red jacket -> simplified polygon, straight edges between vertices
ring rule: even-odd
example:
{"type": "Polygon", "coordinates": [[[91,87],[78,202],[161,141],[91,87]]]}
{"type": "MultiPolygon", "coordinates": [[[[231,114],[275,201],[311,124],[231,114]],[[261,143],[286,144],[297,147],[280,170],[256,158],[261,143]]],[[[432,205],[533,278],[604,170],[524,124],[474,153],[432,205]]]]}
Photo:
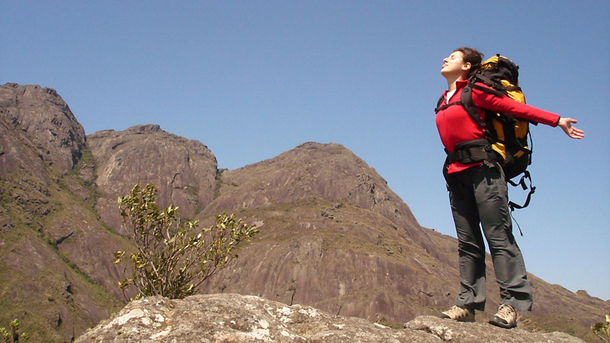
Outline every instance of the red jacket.
{"type": "MultiPolygon", "coordinates": [[[[494,112],[501,112],[515,116],[515,117],[555,127],[558,123],[560,116],[556,114],[549,112],[515,101],[507,96],[498,97],[498,96],[473,88],[472,91],[473,103],[477,108],[482,120],[485,121],[485,110],[490,110],[494,112]]],[[[461,105],[457,105],[447,107],[436,114],[436,123],[442,143],[449,152],[453,152],[456,144],[467,141],[485,137],[482,128],[472,119],[461,105]]],[[[449,99],[449,103],[453,103],[459,101],[462,90],[467,85],[468,81],[458,81],[456,85],[457,89],[453,96],[449,99]]],[[[467,165],[457,162],[453,162],[449,167],[448,173],[453,173],[461,171],[478,164],[471,164],[467,165]]],[[[447,103],[446,95],[448,91],[443,92],[443,104],[447,103]]]]}

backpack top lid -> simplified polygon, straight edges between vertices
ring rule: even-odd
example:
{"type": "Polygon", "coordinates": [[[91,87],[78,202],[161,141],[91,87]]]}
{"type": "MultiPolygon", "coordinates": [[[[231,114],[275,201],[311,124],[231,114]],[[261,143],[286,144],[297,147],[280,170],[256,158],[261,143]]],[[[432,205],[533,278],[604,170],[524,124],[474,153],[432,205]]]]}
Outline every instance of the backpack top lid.
{"type": "Polygon", "coordinates": [[[501,80],[505,80],[514,86],[518,86],[519,68],[516,64],[509,59],[505,57],[498,54],[488,59],[482,63],[479,72],[483,75],[495,82],[501,85],[501,80]]]}

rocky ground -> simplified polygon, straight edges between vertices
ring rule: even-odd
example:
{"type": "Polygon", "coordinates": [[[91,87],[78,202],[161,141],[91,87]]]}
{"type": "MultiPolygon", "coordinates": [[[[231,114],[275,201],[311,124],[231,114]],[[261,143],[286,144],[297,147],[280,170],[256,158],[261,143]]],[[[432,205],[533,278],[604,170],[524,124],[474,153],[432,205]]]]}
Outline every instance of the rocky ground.
{"type": "Polygon", "coordinates": [[[76,343],[95,342],[229,342],[237,343],[254,342],[323,342],[327,343],[386,342],[411,342],[432,343],[444,342],[465,343],[496,342],[551,343],[556,342],[575,343],[584,341],[563,333],[536,333],[517,328],[509,330],[499,328],[483,323],[462,323],[430,316],[418,317],[406,324],[404,329],[394,329],[359,318],[333,315],[308,306],[294,305],[290,306],[258,297],[233,294],[193,295],[183,300],[171,300],[160,297],[152,297],[132,302],[121,311],[78,338],[76,343]]]}

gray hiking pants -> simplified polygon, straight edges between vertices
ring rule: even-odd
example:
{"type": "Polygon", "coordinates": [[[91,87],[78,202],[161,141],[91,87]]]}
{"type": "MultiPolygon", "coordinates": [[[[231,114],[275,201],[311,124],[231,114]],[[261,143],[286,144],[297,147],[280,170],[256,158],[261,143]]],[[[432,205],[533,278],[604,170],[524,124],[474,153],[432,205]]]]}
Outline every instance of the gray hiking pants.
{"type": "Polygon", "coordinates": [[[501,303],[510,305],[521,311],[532,310],[532,294],[521,252],[512,233],[512,225],[508,203],[508,191],[503,171],[499,165],[485,161],[484,164],[453,174],[444,173],[449,192],[450,202],[458,238],[459,264],[461,289],[455,305],[477,310],[484,310],[486,297],[486,284],[485,246],[480,226],[489,246],[497,281],[500,288],[501,303]]]}

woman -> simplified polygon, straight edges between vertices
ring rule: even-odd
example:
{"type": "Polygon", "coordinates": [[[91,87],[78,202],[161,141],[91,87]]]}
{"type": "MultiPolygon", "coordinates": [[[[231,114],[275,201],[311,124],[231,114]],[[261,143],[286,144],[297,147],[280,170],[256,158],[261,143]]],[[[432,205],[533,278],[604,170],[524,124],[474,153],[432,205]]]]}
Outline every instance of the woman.
{"type": "MultiPolygon", "coordinates": [[[[485,310],[485,247],[483,239],[484,234],[489,246],[500,291],[501,303],[497,313],[491,318],[490,323],[505,328],[516,327],[517,311],[530,311],[532,306],[532,295],[521,252],[512,234],[512,226],[508,204],[508,192],[503,170],[498,163],[491,160],[470,164],[458,162],[446,163],[444,169],[453,217],[457,231],[461,290],[454,306],[439,316],[460,321],[474,321],[476,310],[485,310]]],[[[573,126],[576,120],[538,109],[515,101],[506,96],[501,97],[473,88],[472,93],[473,102],[484,122],[485,110],[505,113],[534,122],[562,128],[570,138],[581,139],[585,133],[573,126]]],[[[441,140],[447,151],[453,153],[457,144],[468,141],[485,138],[483,130],[469,115],[461,105],[445,107],[437,112],[436,121],[441,140]]],[[[483,55],[473,48],[457,48],[449,57],[444,59],[441,73],[447,80],[448,90],[443,93],[442,103],[449,105],[460,100],[460,95],[469,78],[481,65],[483,55]]]]}

